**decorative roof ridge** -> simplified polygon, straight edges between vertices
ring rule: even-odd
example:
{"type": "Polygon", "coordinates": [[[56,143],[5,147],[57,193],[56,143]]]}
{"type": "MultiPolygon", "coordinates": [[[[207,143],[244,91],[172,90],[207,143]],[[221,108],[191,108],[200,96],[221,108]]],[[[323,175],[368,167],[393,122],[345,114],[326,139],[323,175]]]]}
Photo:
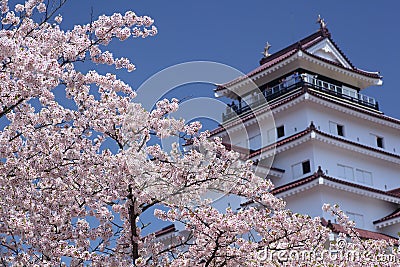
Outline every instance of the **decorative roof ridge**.
{"type": "Polygon", "coordinates": [[[388,215],[385,216],[380,219],[373,221],[373,224],[381,223],[382,222],[392,219],[399,217],[400,217],[400,208],[397,209],[393,212],[388,215]]]}
{"type": "Polygon", "coordinates": [[[328,137],[336,140],[343,141],[352,145],[358,146],[363,148],[365,149],[372,150],[372,151],[388,155],[396,158],[400,158],[400,155],[398,154],[392,153],[388,151],[363,144],[344,138],[339,137],[325,132],[320,130],[314,129],[315,132],[326,137],[328,137]]]}
{"type": "Polygon", "coordinates": [[[317,173],[318,172],[313,173],[313,174],[298,180],[282,185],[271,190],[271,194],[278,194],[280,193],[291,189],[308,183],[320,177],[317,173]]]}
{"type": "Polygon", "coordinates": [[[272,190],[271,191],[272,194],[277,194],[308,183],[313,181],[317,179],[318,178],[323,178],[329,181],[356,188],[363,190],[369,191],[375,193],[385,195],[396,198],[400,198],[400,196],[395,195],[382,190],[354,183],[353,183],[324,174],[319,166],[318,170],[314,173],[313,174],[308,176],[281,186],[277,187],[272,190]]]}
{"type": "Polygon", "coordinates": [[[387,192],[398,195],[400,196],[400,186],[399,188],[391,189],[393,190],[388,190],[387,192]]]}
{"type": "MultiPolygon", "coordinates": [[[[396,240],[396,238],[386,234],[367,230],[358,228],[352,228],[358,233],[359,237],[368,239],[383,240],[389,241],[390,240],[396,240]]],[[[347,234],[347,232],[341,225],[336,223],[333,223],[329,220],[327,220],[323,218],[321,218],[321,224],[326,227],[330,228],[333,232],[338,233],[342,233],[347,234]]]]}
{"type": "MultiPolygon", "coordinates": [[[[325,62],[336,66],[346,70],[348,71],[352,71],[365,76],[378,79],[383,78],[380,74],[379,72],[375,72],[367,71],[357,68],[352,65],[351,64],[349,60],[348,62],[352,67],[353,68],[348,68],[337,62],[335,62],[325,58],[317,56],[305,50],[302,50],[303,52],[309,56],[325,62]]],[[[344,56],[344,54],[341,55],[344,56]]],[[[346,58],[345,58],[346,60],[348,59],[346,58]]]]}
{"type": "Polygon", "coordinates": [[[316,129],[312,121],[311,125],[304,130],[287,137],[279,141],[254,151],[253,153],[249,154],[249,158],[251,158],[271,149],[285,144],[292,141],[296,140],[311,132],[312,131],[323,136],[340,141],[342,141],[346,143],[366,149],[393,157],[398,158],[400,158],[400,154],[396,154],[380,149],[376,148],[350,140],[333,135],[320,130],[316,129]]]}
{"type": "Polygon", "coordinates": [[[314,130],[310,127],[307,127],[306,129],[300,132],[296,133],[293,134],[279,141],[273,143],[262,148],[255,150],[253,153],[249,154],[248,158],[251,158],[260,154],[271,149],[285,144],[289,142],[293,141],[302,137],[314,130]]]}
{"type": "Polygon", "coordinates": [[[280,57],[285,55],[285,58],[279,60],[278,62],[292,55],[301,49],[303,51],[318,42],[331,35],[330,34],[327,29],[319,29],[319,30],[300,40],[274,53],[267,57],[262,58],[260,61],[260,66],[259,66],[248,73],[237,78],[224,84],[218,85],[215,91],[218,91],[224,89],[229,86],[250,77],[255,74],[263,70],[268,67],[268,63],[270,63],[274,60],[280,57]],[[319,37],[321,39],[315,39],[319,37]]]}
{"type": "Polygon", "coordinates": [[[278,57],[283,55],[292,50],[301,50],[309,48],[317,42],[329,36],[324,32],[328,32],[330,37],[330,34],[327,29],[324,30],[320,29],[319,30],[288,46],[274,53],[267,57],[265,57],[260,60],[260,65],[263,65],[268,62],[278,57]],[[324,37],[321,39],[316,39],[319,37],[324,37]]]}
{"type": "Polygon", "coordinates": [[[166,234],[174,232],[176,232],[176,229],[174,224],[171,224],[155,232],[154,233],[155,237],[159,237],[166,234]]]}
{"type": "Polygon", "coordinates": [[[300,138],[309,133],[312,131],[323,136],[348,143],[352,145],[358,146],[367,149],[372,150],[376,152],[388,155],[393,157],[400,158],[400,155],[396,154],[380,149],[363,144],[334,135],[327,133],[316,128],[313,122],[311,122],[310,126],[301,132],[295,133],[279,141],[256,150],[248,156],[251,158],[262,153],[263,152],[270,150],[272,148],[277,147],[282,145],[300,138]]]}
{"type": "Polygon", "coordinates": [[[245,74],[235,79],[225,83],[217,86],[217,88],[213,90],[218,91],[225,89],[230,86],[248,78],[250,78],[254,75],[279,62],[291,56],[297,52],[301,51],[316,58],[335,65],[348,70],[353,71],[359,74],[364,75],[368,77],[380,79],[382,77],[379,72],[375,72],[367,71],[360,69],[354,66],[344,52],[343,52],[332,38],[330,33],[327,28],[320,28],[319,30],[312,34],[282,49],[272,54],[267,57],[263,57],[260,61],[260,66],[245,74]],[[349,64],[352,68],[348,68],[340,64],[324,58],[310,54],[306,50],[326,38],[328,39],[341,55],[349,64]],[[277,63],[272,61],[277,60],[277,63]]]}
{"type": "Polygon", "coordinates": [[[356,69],[356,68],[349,59],[346,55],[340,48],[337,44],[333,39],[329,33],[329,37],[328,35],[327,37],[332,44],[344,58],[349,64],[352,68],[352,69],[356,69]]]}
{"type": "MultiPolygon", "coordinates": [[[[268,61],[247,73],[232,80],[223,84],[217,85],[217,88],[213,91],[217,91],[225,89],[230,86],[246,79],[249,79],[254,75],[264,70],[273,65],[278,63],[283,60],[286,59],[294,54],[299,50],[297,49],[292,49],[281,55],[280,56],[271,58],[272,59],[268,61]],[[284,56],[283,58],[278,58],[281,57],[284,56]],[[276,62],[273,61],[276,60],[276,62]]],[[[271,57],[274,55],[276,54],[272,54],[271,57]]],[[[270,59],[270,57],[267,58],[270,59]]]]}

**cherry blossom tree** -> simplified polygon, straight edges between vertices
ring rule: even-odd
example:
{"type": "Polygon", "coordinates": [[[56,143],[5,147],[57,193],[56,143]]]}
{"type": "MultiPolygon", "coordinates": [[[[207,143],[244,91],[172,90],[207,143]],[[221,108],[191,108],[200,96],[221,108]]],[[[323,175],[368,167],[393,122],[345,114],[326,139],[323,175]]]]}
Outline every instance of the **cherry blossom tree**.
{"type": "MultiPolygon", "coordinates": [[[[2,28],[0,32],[0,123],[0,261],[3,266],[273,266],[281,264],[279,260],[262,258],[261,252],[293,249],[324,250],[330,230],[321,225],[320,219],[293,213],[285,209],[285,203],[271,194],[272,183],[253,174],[251,162],[241,162],[237,153],[226,150],[220,139],[210,140],[208,132],[200,133],[201,125],[196,122],[188,124],[169,115],[178,109],[177,99],[159,101],[153,111],[146,111],[140,104],[132,102],[136,94],[131,87],[112,74],[100,74],[94,70],[83,72],[77,66],[82,62],[108,65],[132,71],[136,68],[127,58],[116,58],[106,48],[111,41],[123,41],[129,38],[153,36],[158,32],[150,17],[137,15],[130,10],[124,14],[103,15],[85,25],[77,25],[69,30],[63,30],[61,11],[67,0],[48,1],[32,0],[11,7],[6,0],[1,0],[2,28]],[[155,210],[155,216],[164,220],[183,222],[187,234],[178,236],[168,244],[158,242],[154,235],[144,236],[141,232],[146,225],[141,222],[141,216],[156,205],[164,205],[170,211],[155,210]],[[245,197],[253,201],[255,205],[246,209],[219,211],[201,196],[210,189],[245,197]],[[169,152],[156,145],[149,145],[150,138],[164,139],[171,136],[192,140],[191,150],[182,151],[176,143],[169,152]],[[74,106],[69,109],[55,98],[55,90],[62,91],[74,106]],[[104,146],[111,140],[119,150],[114,154],[104,146]]],[[[361,241],[355,233],[351,236],[358,249],[379,252],[390,245],[384,242],[361,241]]],[[[291,265],[338,264],[339,260],[298,259],[291,265]]],[[[337,208],[326,207],[338,216],[343,216],[337,208]]],[[[348,225],[345,217],[342,224],[348,225]]]]}

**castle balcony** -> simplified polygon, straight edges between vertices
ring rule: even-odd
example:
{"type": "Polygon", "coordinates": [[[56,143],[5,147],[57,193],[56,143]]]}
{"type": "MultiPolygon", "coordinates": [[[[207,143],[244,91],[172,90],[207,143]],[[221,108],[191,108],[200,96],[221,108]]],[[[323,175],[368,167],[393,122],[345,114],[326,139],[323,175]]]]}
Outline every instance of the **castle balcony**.
{"type": "Polygon", "coordinates": [[[286,95],[290,95],[290,93],[296,91],[295,89],[302,88],[311,88],[339,98],[341,98],[378,111],[379,107],[378,103],[374,98],[357,92],[358,91],[343,85],[339,86],[320,79],[319,80],[317,75],[306,74],[296,75],[295,74],[281,80],[279,84],[263,90],[259,93],[254,93],[246,96],[239,101],[235,101],[227,105],[226,112],[222,114],[222,118],[223,122],[227,121],[236,116],[239,116],[244,113],[247,113],[267,103],[272,102],[277,99],[286,95]]]}

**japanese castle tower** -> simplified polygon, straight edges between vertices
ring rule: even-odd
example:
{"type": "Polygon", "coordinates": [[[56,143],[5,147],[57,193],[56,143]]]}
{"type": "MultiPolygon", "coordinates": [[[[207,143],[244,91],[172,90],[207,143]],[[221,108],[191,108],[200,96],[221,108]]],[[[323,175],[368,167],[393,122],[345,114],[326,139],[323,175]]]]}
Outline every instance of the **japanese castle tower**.
{"type": "MultiPolygon", "coordinates": [[[[400,230],[400,120],[386,116],[380,110],[376,100],[361,93],[365,88],[382,84],[381,76],[376,72],[367,72],[354,66],[333,40],[323,20],[319,18],[320,30],[273,54],[269,54],[267,45],[259,66],[246,75],[216,88],[214,93],[219,97],[227,97],[233,100],[223,117],[223,124],[211,133],[215,136],[220,136],[229,147],[240,152],[246,146],[248,150],[244,157],[258,162],[269,161],[269,171],[257,171],[273,182],[275,186],[272,193],[286,201],[288,208],[295,212],[321,217],[332,228],[338,227],[334,218],[321,210],[324,203],[338,204],[355,223],[362,237],[377,238],[397,237],[400,230]],[[260,123],[266,113],[271,113],[276,124],[260,123]],[[234,128],[244,124],[247,134],[236,134],[234,128]],[[247,86],[252,82],[257,86],[247,86]]],[[[243,202],[242,206],[252,204],[243,202]]]]}

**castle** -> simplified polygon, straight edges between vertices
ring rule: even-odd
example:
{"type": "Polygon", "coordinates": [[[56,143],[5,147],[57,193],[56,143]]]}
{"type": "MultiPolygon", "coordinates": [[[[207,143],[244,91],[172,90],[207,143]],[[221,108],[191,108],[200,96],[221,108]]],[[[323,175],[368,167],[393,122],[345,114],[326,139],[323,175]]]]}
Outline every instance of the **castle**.
{"type": "MultiPolygon", "coordinates": [[[[258,174],[263,175],[274,183],[273,194],[285,200],[289,209],[295,212],[322,217],[325,224],[340,231],[333,217],[323,212],[321,208],[324,203],[339,204],[342,209],[356,224],[361,236],[367,238],[378,238],[397,237],[400,230],[400,120],[384,115],[375,99],[362,93],[366,87],[382,85],[382,78],[379,73],[362,70],[354,66],[332,38],[323,20],[319,19],[320,27],[318,31],[275,53],[269,54],[270,45],[267,43],[259,66],[247,74],[215,88],[216,97],[227,97],[233,99],[223,116],[223,123],[211,133],[220,137],[228,147],[242,153],[245,159],[250,159],[258,163],[258,174]],[[273,117],[274,123],[266,120],[273,117]]],[[[251,205],[246,201],[242,206],[251,205]]]]}

